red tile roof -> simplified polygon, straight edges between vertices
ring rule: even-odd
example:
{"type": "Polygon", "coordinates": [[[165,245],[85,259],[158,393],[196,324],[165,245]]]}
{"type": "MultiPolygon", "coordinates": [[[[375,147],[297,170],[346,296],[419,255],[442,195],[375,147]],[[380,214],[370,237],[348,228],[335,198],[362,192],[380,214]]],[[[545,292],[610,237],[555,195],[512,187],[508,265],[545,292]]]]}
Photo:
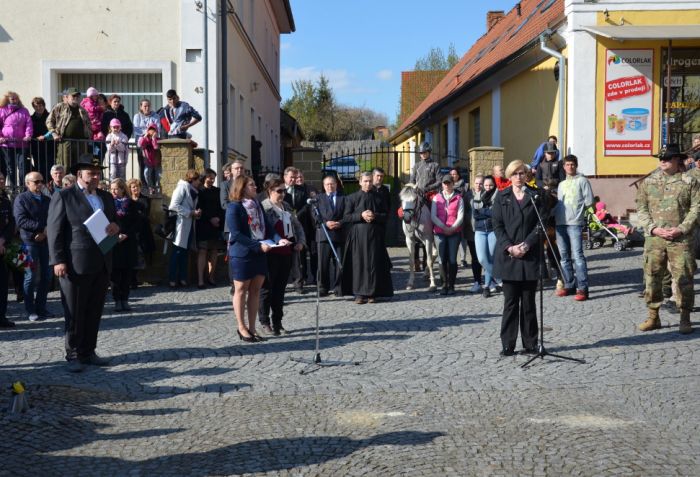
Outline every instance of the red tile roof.
{"type": "Polygon", "coordinates": [[[413,112],[439,83],[449,70],[419,70],[417,71],[405,71],[401,73],[401,97],[400,120],[402,122],[413,112]]]}
{"type": "Polygon", "coordinates": [[[564,10],[564,0],[523,0],[517,4],[485,34],[479,39],[416,109],[403,122],[394,134],[396,138],[432,107],[454,93],[467,87],[484,72],[512,55],[540,36],[554,21],[563,16],[564,10]]]}

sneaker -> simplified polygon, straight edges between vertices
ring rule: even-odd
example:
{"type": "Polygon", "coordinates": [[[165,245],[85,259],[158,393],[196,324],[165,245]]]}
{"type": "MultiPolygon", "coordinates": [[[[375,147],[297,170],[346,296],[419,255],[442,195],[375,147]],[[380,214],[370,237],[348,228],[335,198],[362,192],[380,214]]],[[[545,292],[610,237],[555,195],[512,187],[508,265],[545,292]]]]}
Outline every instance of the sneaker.
{"type": "Polygon", "coordinates": [[[461,266],[465,268],[469,267],[468,266],[467,262],[465,261],[467,260],[462,260],[461,262],[461,266]]]}
{"type": "Polygon", "coordinates": [[[557,289],[555,293],[557,297],[564,297],[569,295],[573,293],[573,291],[572,289],[564,288],[559,288],[561,289],[557,289]]]}
{"type": "Polygon", "coordinates": [[[490,293],[493,294],[497,293],[499,291],[497,286],[493,285],[490,288],[489,286],[490,293]]]}
{"type": "Polygon", "coordinates": [[[489,288],[487,287],[483,287],[482,296],[483,298],[487,298],[491,297],[491,293],[489,288]]]}
{"type": "Polygon", "coordinates": [[[39,315],[35,313],[32,313],[28,315],[29,322],[30,321],[34,322],[39,320],[39,315]]]}
{"type": "Polygon", "coordinates": [[[476,294],[481,293],[482,289],[482,288],[480,284],[481,283],[475,282],[469,291],[471,293],[476,294]]]}
{"type": "Polygon", "coordinates": [[[271,326],[266,324],[262,325],[263,334],[269,334],[267,335],[273,334],[273,330],[271,326]]]}
{"type": "Polygon", "coordinates": [[[585,290],[577,289],[574,298],[577,301],[584,301],[588,299],[588,290],[585,290]]]}

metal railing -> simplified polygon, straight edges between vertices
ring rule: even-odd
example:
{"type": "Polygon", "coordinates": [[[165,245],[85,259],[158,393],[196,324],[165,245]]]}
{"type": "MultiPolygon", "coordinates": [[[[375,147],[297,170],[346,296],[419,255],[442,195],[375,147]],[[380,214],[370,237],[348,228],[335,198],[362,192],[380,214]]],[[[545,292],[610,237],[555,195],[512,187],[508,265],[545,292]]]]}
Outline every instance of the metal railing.
{"type": "Polygon", "coordinates": [[[126,163],[122,170],[115,169],[114,164],[110,160],[105,141],[73,139],[62,139],[58,141],[51,139],[39,140],[35,138],[29,141],[15,142],[0,155],[0,169],[6,176],[8,187],[17,190],[24,190],[24,175],[33,171],[41,173],[45,181],[50,181],[50,170],[54,164],[62,164],[66,170],[66,174],[70,173],[71,166],[75,164],[81,154],[88,153],[95,157],[99,158],[104,169],[103,179],[108,180],[117,176],[127,179],[138,178],[143,182],[143,157],[140,149],[135,142],[129,142],[126,154],[126,163]]]}

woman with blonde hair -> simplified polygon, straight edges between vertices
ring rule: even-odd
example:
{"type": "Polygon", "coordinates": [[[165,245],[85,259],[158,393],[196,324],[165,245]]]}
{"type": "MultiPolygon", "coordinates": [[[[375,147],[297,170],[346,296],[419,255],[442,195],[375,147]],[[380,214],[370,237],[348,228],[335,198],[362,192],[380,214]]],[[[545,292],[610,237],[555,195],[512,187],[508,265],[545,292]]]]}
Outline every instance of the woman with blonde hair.
{"type": "Polygon", "coordinates": [[[23,183],[27,164],[27,149],[33,134],[33,125],[30,113],[23,105],[18,94],[8,90],[0,100],[0,149],[3,160],[0,164],[0,168],[5,176],[8,187],[16,187],[23,183]]]}
{"type": "Polygon", "coordinates": [[[546,207],[541,198],[534,198],[526,184],[528,169],[522,160],[514,160],[507,166],[505,177],[511,180],[511,185],[496,195],[492,209],[492,219],[497,241],[494,263],[494,273],[503,279],[504,306],[501,326],[502,356],[514,356],[519,327],[523,347],[526,353],[536,353],[538,345],[535,293],[539,276],[540,244],[537,228],[539,223],[536,206],[542,216],[546,218],[546,207]]]}

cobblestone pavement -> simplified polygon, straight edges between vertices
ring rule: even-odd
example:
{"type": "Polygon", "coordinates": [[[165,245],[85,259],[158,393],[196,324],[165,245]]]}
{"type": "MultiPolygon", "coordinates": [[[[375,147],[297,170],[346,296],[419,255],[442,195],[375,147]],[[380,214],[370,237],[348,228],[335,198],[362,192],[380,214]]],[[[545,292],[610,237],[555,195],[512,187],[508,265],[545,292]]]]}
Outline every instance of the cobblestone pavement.
{"type": "MultiPolygon", "coordinates": [[[[113,315],[109,303],[100,334],[98,352],[113,359],[111,368],[92,368],[80,375],[69,374],[62,359],[62,319],[31,323],[21,319],[14,330],[0,332],[0,407],[9,405],[9,383],[19,378],[27,384],[31,410],[24,414],[1,414],[3,475],[224,475],[247,474],[298,475],[700,475],[700,433],[697,409],[700,399],[700,331],[686,337],[677,333],[678,314],[662,311],[663,329],[643,335],[635,329],[646,313],[638,292],[641,281],[641,251],[616,252],[608,247],[588,253],[592,299],[582,303],[554,297],[551,282],[544,293],[547,349],[585,360],[585,365],[548,358],[521,369],[527,355],[499,359],[500,294],[488,299],[465,294],[471,273],[461,269],[457,296],[440,297],[424,290],[403,291],[407,277],[404,251],[394,249],[394,285],[399,291],[392,301],[359,306],[347,299],[323,298],[321,306],[321,359],[357,361],[358,366],[330,367],[300,376],[303,366],[289,357],[313,358],[315,296],[290,293],[284,325],[294,333],[257,344],[243,343],[236,338],[227,288],[179,291],[147,286],[134,292],[134,313],[113,315]]],[[[10,317],[20,315],[20,304],[10,305],[10,317]]],[[[50,304],[58,310],[58,296],[53,292],[50,304]]]]}

